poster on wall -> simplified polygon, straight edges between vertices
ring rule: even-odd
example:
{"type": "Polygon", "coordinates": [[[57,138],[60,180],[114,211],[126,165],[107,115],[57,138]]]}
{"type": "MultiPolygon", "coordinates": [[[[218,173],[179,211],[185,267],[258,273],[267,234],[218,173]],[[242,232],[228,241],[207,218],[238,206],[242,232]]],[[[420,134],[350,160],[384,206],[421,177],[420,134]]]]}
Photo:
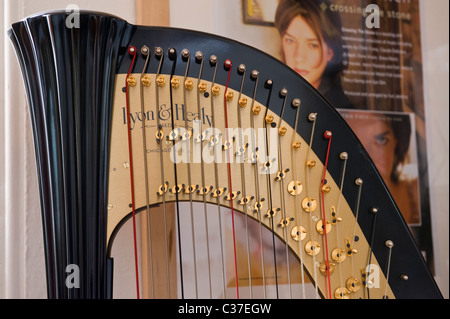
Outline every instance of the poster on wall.
{"type": "MultiPolygon", "coordinates": [[[[429,194],[422,65],[420,29],[419,0],[277,0],[242,0],[243,25],[257,25],[278,30],[279,37],[272,45],[280,45],[278,58],[301,75],[335,106],[355,132],[369,153],[398,205],[432,271],[434,271],[429,194]]],[[[267,41],[267,48],[259,48],[273,53],[271,41],[267,41]]]]}

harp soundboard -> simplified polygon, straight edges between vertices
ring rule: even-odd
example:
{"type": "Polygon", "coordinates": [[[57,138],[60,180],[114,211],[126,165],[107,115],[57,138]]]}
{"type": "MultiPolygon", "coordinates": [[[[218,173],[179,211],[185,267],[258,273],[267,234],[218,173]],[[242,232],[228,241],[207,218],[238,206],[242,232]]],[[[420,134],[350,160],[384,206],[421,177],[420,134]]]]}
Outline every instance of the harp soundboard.
{"type": "Polygon", "coordinates": [[[214,35],[186,30],[132,25],[116,17],[94,12],[80,12],[80,28],[67,28],[65,12],[50,12],[28,18],[13,25],[9,33],[20,63],[27,93],[35,144],[43,221],[48,298],[112,298],[113,259],[112,250],[116,236],[127,221],[132,223],[136,240],[136,218],[146,216],[147,232],[146,270],[141,270],[144,252],[138,254],[139,244],[134,244],[135,259],[129,266],[136,268],[137,296],[145,287],[149,298],[278,298],[284,290],[288,297],[306,297],[305,286],[292,284],[310,282],[314,298],[335,299],[442,298],[402,216],[373,163],[356,136],[334,108],[299,75],[269,55],[241,43],[214,35]],[[68,265],[76,265],[80,270],[79,288],[70,288],[66,283],[68,265]],[[157,224],[150,225],[155,208],[162,214],[157,224]],[[164,286],[165,295],[157,294],[164,286]]]}

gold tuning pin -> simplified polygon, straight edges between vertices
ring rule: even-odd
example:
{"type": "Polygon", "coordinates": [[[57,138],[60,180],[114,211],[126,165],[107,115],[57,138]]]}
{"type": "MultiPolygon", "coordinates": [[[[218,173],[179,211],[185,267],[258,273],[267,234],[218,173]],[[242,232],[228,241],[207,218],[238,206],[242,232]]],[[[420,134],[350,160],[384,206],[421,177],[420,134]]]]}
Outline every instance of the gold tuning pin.
{"type": "Polygon", "coordinates": [[[149,87],[151,85],[151,81],[150,77],[146,75],[147,76],[144,76],[141,80],[142,85],[145,87],[149,87]]]}
{"type": "Polygon", "coordinates": [[[133,76],[129,76],[127,79],[127,81],[128,85],[132,87],[136,86],[137,82],[136,78],[133,76]]]}
{"type": "Polygon", "coordinates": [[[283,228],[289,226],[287,225],[291,224],[289,223],[294,221],[294,219],[292,216],[291,218],[283,219],[279,222],[278,227],[279,227],[283,228]]]}
{"type": "Polygon", "coordinates": [[[290,194],[294,196],[299,195],[302,191],[303,190],[302,183],[298,181],[292,181],[288,184],[287,188],[289,193],[290,194]]]}
{"type": "Polygon", "coordinates": [[[291,233],[291,237],[296,241],[301,241],[305,238],[307,233],[304,227],[300,226],[296,226],[292,228],[291,233]]]}
{"type": "Polygon", "coordinates": [[[199,186],[197,185],[189,185],[184,187],[184,193],[187,194],[193,193],[197,190],[199,186]]]}
{"type": "Polygon", "coordinates": [[[331,230],[332,229],[331,222],[330,223],[327,219],[326,223],[326,227],[325,225],[324,227],[323,220],[319,220],[316,224],[316,230],[318,233],[322,235],[326,232],[327,235],[331,230]]]}
{"type": "Polygon", "coordinates": [[[214,85],[211,90],[213,95],[216,96],[218,96],[220,93],[220,87],[218,85],[214,85]]]}
{"type": "Polygon", "coordinates": [[[211,196],[216,197],[214,198],[221,197],[223,195],[226,190],[226,188],[217,188],[217,189],[212,192],[211,191],[211,196]]]}
{"type": "Polygon", "coordinates": [[[200,195],[206,195],[211,191],[213,190],[213,186],[205,186],[203,187],[202,187],[197,190],[197,194],[200,195]]]}
{"type": "Polygon", "coordinates": [[[307,162],[307,166],[310,168],[312,168],[316,166],[316,162],[313,160],[308,160],[307,162]]]}
{"type": "Polygon", "coordinates": [[[172,194],[180,193],[182,191],[183,187],[183,185],[177,185],[169,189],[169,192],[172,194]]]}
{"type": "Polygon", "coordinates": [[[240,199],[239,199],[237,203],[240,205],[246,205],[250,203],[254,198],[254,196],[244,196],[240,199]]]}
{"type": "Polygon", "coordinates": [[[334,262],[339,263],[343,262],[346,258],[346,251],[342,249],[336,248],[331,253],[331,258],[334,262]]]}
{"type": "Polygon", "coordinates": [[[309,213],[315,211],[317,208],[317,202],[314,197],[313,199],[312,197],[311,199],[307,197],[302,201],[302,207],[304,211],[309,213]]]}
{"type": "Polygon", "coordinates": [[[356,293],[361,287],[361,283],[357,278],[351,277],[346,282],[346,286],[350,293],[356,293]]]}
{"type": "Polygon", "coordinates": [[[334,295],[336,299],[350,299],[350,293],[348,289],[344,287],[340,287],[336,289],[334,295]]]}
{"type": "Polygon", "coordinates": [[[205,82],[201,82],[198,86],[199,92],[202,93],[206,92],[207,88],[207,84],[205,82]]]}
{"type": "Polygon", "coordinates": [[[264,216],[264,217],[269,218],[271,218],[275,216],[277,212],[278,212],[282,209],[278,208],[272,208],[274,209],[269,209],[265,215],[264,216]]]}
{"type": "Polygon", "coordinates": [[[328,268],[326,261],[322,261],[319,267],[319,269],[322,275],[327,276],[328,274],[330,275],[334,273],[335,269],[335,264],[330,262],[328,268]]]}
{"type": "Polygon", "coordinates": [[[193,89],[194,85],[192,80],[191,79],[187,79],[185,82],[185,88],[189,90],[193,89]]]}
{"type": "Polygon", "coordinates": [[[242,108],[246,107],[247,103],[247,98],[243,97],[239,100],[239,104],[241,108],[242,108]]]}
{"type": "Polygon", "coordinates": [[[266,123],[270,124],[271,123],[274,121],[274,116],[270,114],[268,115],[267,115],[265,119],[266,123]]]}
{"type": "Polygon", "coordinates": [[[174,76],[171,80],[171,87],[177,89],[175,88],[179,88],[180,84],[180,82],[179,78],[175,77],[174,76]]]}
{"type": "Polygon", "coordinates": [[[279,135],[283,136],[286,135],[287,131],[287,128],[283,126],[284,127],[279,128],[279,135]]]}
{"type": "Polygon", "coordinates": [[[170,183],[166,182],[165,184],[160,186],[156,194],[159,196],[161,196],[165,193],[166,193],[168,189],[168,184],[170,183]]]}
{"type": "Polygon", "coordinates": [[[276,178],[275,176],[275,181],[279,181],[284,179],[286,176],[286,174],[291,170],[288,168],[284,170],[278,172],[276,178]]]}
{"type": "Polygon", "coordinates": [[[306,253],[310,256],[318,255],[320,251],[320,244],[315,241],[308,241],[305,245],[305,249],[306,253]]]}
{"type": "Polygon", "coordinates": [[[348,238],[345,239],[346,244],[346,248],[347,254],[349,257],[353,255],[358,253],[358,250],[353,248],[352,247],[350,241],[350,239],[348,238]]]}
{"type": "Polygon", "coordinates": [[[259,114],[261,110],[261,106],[259,105],[254,105],[252,109],[252,111],[254,115],[258,115],[259,114]]]}
{"type": "Polygon", "coordinates": [[[235,199],[238,194],[239,196],[241,192],[239,191],[233,191],[232,193],[228,193],[225,197],[225,200],[229,200],[227,201],[233,200],[235,199]]]}
{"type": "Polygon", "coordinates": [[[166,82],[164,76],[160,75],[159,75],[156,80],[157,85],[160,87],[164,87],[166,82]]]}

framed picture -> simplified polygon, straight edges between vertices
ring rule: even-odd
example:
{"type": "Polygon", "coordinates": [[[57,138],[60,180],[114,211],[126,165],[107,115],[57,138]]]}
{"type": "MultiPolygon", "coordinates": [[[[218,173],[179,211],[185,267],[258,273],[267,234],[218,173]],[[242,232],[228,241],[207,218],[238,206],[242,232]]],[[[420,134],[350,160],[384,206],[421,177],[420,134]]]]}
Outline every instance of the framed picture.
{"type": "Polygon", "coordinates": [[[243,16],[244,24],[257,25],[270,26],[274,26],[274,21],[275,13],[277,6],[278,1],[270,0],[242,0],[243,16]]]}

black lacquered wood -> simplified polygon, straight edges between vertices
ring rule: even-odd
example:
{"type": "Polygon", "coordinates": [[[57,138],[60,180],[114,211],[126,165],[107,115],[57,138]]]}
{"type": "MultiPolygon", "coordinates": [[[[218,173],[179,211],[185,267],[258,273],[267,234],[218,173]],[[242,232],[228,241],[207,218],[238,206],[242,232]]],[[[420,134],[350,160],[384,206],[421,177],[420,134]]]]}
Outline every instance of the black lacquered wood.
{"type": "Polygon", "coordinates": [[[16,49],[26,86],[34,135],[38,170],[44,232],[48,289],[48,298],[104,298],[106,294],[106,238],[109,142],[114,78],[122,41],[130,26],[123,21],[111,16],[88,13],[80,15],[80,28],[66,28],[66,13],[50,13],[26,19],[12,26],[10,37],[16,49]],[[80,267],[80,289],[66,289],[66,267],[72,264],[80,267]]]}

